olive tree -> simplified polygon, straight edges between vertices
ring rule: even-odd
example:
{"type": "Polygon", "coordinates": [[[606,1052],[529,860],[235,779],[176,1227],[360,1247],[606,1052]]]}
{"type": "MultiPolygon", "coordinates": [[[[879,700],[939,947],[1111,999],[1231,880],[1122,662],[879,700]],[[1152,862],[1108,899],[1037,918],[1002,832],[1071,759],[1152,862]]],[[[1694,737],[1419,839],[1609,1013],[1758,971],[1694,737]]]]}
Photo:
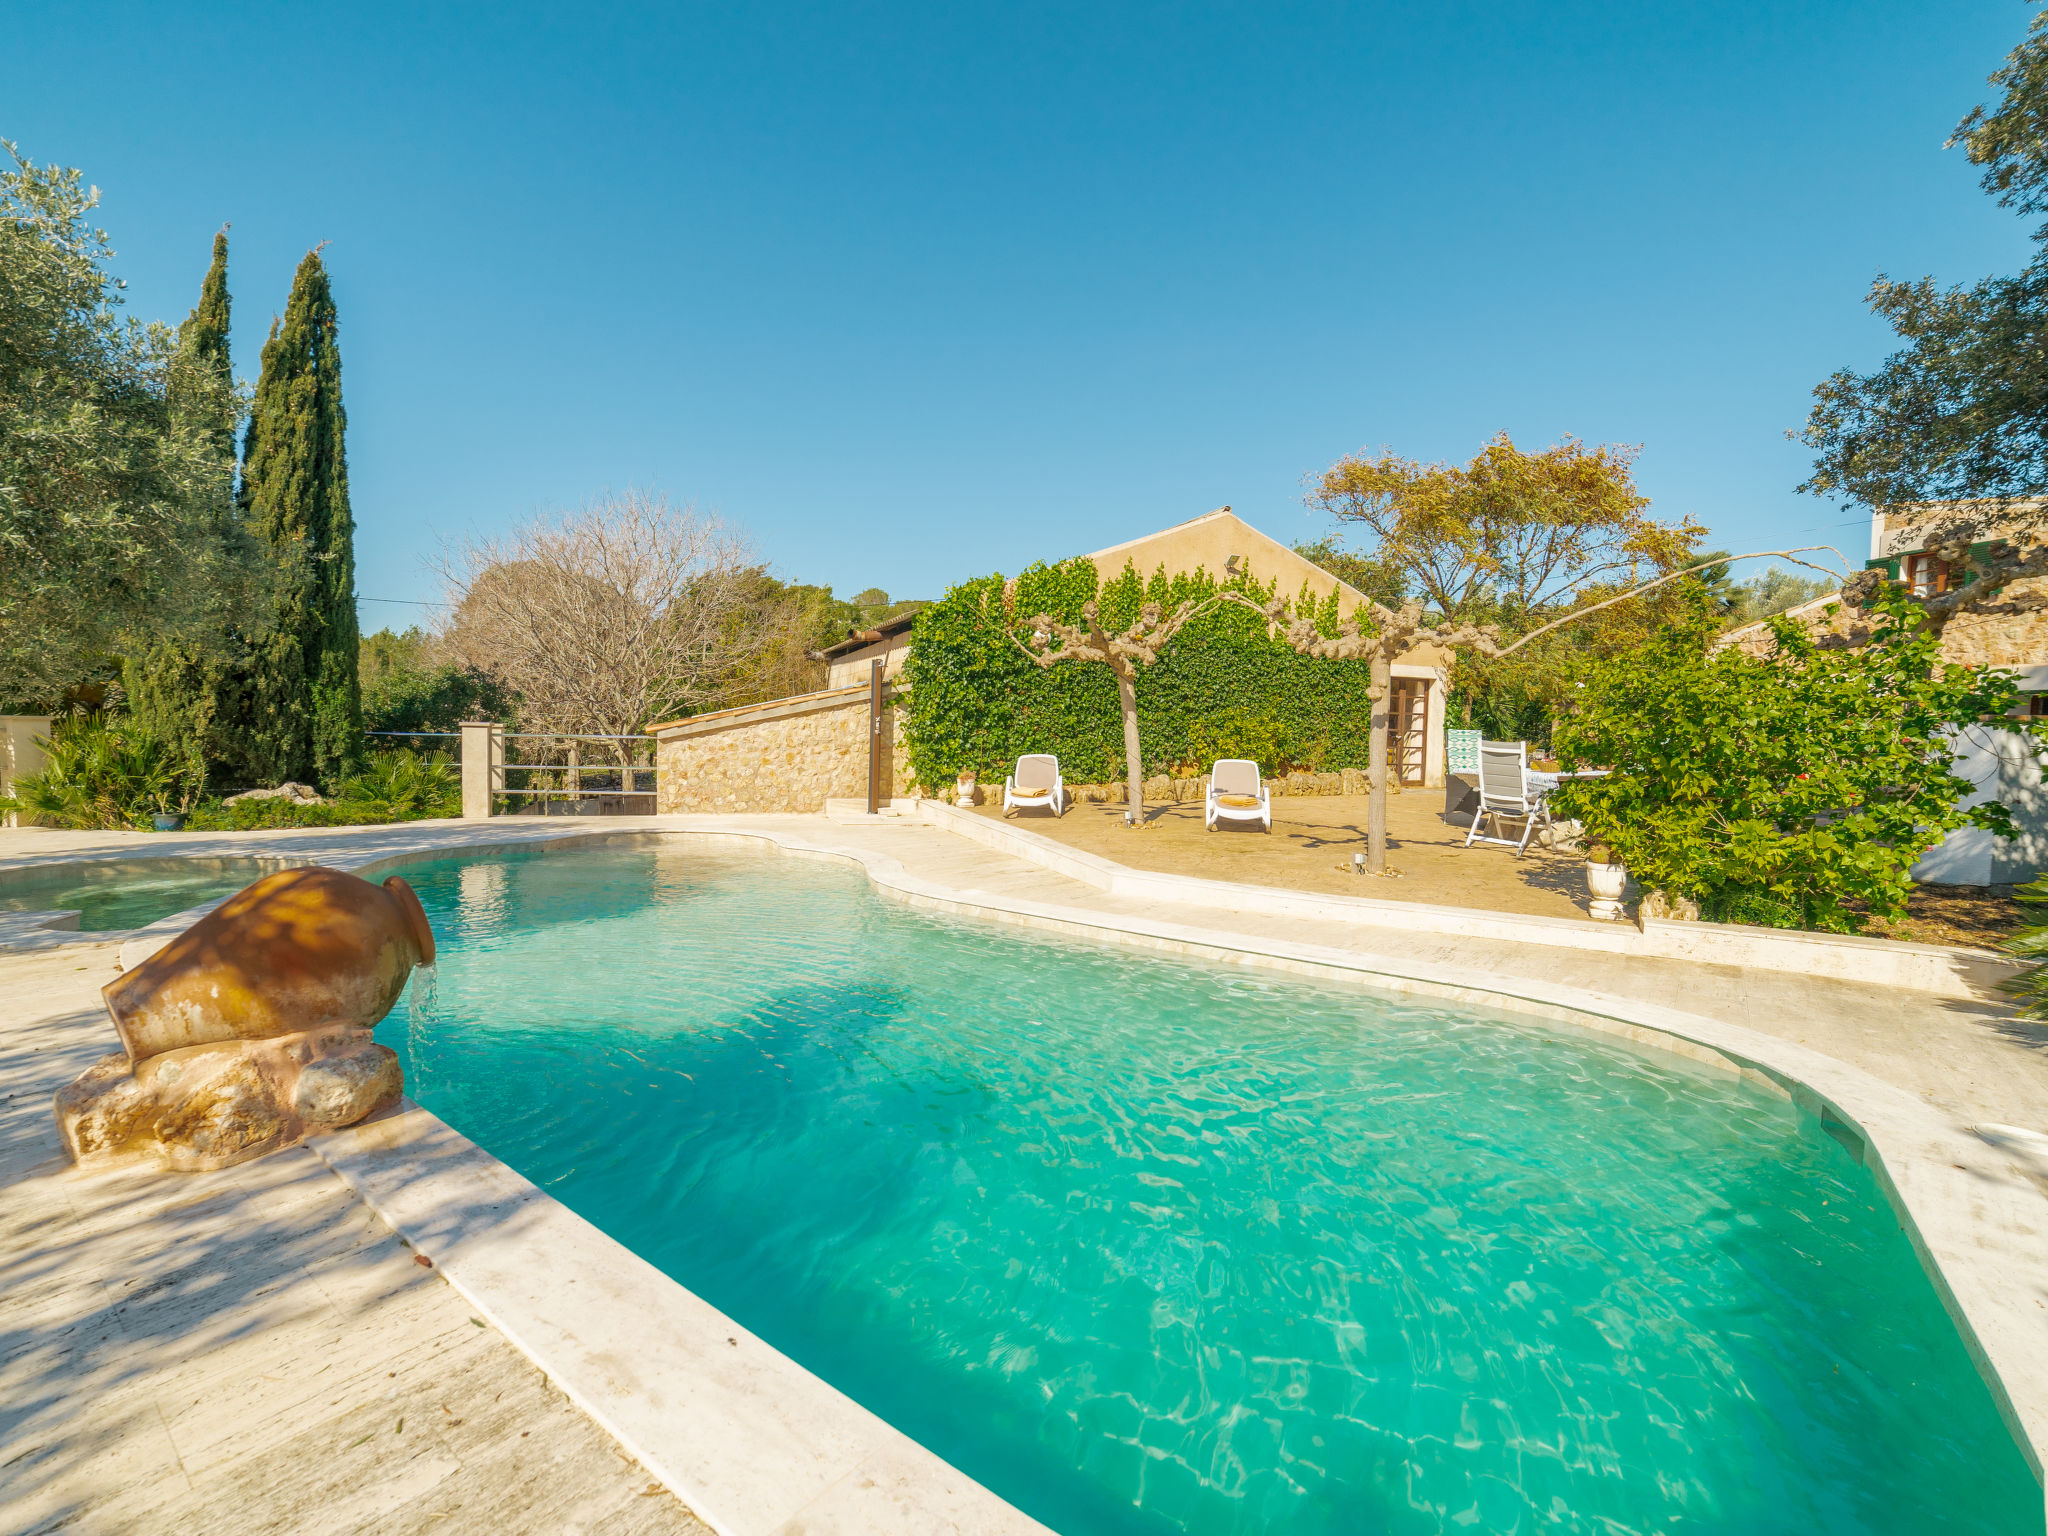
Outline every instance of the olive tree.
{"type": "Polygon", "coordinates": [[[0,170],[0,708],[56,699],[125,647],[208,631],[208,611],[247,578],[243,553],[224,533],[234,523],[216,423],[232,426],[238,406],[230,385],[216,385],[204,411],[178,410],[209,385],[200,371],[185,372],[172,330],[121,316],[121,284],[108,272],[109,237],[87,223],[99,196],[75,169],[37,166],[0,140],[13,168],[0,170]]]}

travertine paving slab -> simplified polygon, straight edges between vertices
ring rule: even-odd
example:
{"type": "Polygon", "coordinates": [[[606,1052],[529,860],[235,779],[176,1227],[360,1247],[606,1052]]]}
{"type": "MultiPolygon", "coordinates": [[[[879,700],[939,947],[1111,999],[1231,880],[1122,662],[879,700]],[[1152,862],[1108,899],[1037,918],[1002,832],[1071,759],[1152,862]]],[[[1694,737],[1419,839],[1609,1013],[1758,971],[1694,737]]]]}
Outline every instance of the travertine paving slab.
{"type": "Polygon", "coordinates": [[[95,993],[112,972],[114,945],[99,943],[7,959],[0,971],[0,1532],[130,1533],[469,1533],[586,1532],[617,1536],[702,1536],[706,1528],[413,1253],[318,1160],[300,1149],[212,1175],[76,1174],[61,1155],[48,1105],[55,1088],[113,1045],[95,993]]]}

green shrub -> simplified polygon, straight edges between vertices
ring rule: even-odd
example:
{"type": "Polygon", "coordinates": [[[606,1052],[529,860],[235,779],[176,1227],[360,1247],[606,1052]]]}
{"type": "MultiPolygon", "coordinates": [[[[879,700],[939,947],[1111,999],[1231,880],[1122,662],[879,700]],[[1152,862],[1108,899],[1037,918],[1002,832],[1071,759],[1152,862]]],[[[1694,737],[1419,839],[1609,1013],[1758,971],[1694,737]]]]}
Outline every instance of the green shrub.
{"type": "Polygon", "coordinates": [[[403,819],[378,806],[348,801],[305,803],[281,797],[241,801],[231,806],[211,801],[194,809],[187,820],[188,829],[210,831],[239,831],[384,824],[403,819]]]}
{"type": "Polygon", "coordinates": [[[190,765],[154,734],[130,721],[80,715],[57,721],[44,745],[49,756],[45,769],[19,779],[15,796],[6,804],[37,824],[84,830],[128,829],[147,825],[152,816],[184,812],[201,790],[190,765]]]}
{"type": "Polygon", "coordinates": [[[2014,825],[2002,804],[1961,805],[1973,787],[1954,772],[1953,731],[1976,724],[2028,730],[2013,714],[2020,694],[2012,674],[1946,664],[1911,600],[1891,588],[1875,598],[1873,635],[1859,647],[1822,647],[1796,623],[1776,620],[1776,652],[1762,659],[1737,649],[1708,650],[1715,625],[1708,617],[1664,629],[1636,653],[1591,666],[1573,712],[1557,718],[1553,740],[1563,767],[1611,767],[1608,778],[1567,783],[1553,797],[1557,813],[1582,820],[1589,838],[1607,843],[1645,889],[1693,898],[1709,920],[1854,933],[1868,916],[1902,916],[1912,884],[1907,872],[1925,851],[1965,824],[2012,837],[2014,825]]]}
{"type": "Polygon", "coordinates": [[[498,681],[478,670],[443,661],[430,661],[431,641],[416,627],[396,635],[386,629],[361,638],[359,656],[364,729],[373,732],[454,732],[463,720],[507,719],[514,703],[498,681]]]}
{"type": "Polygon", "coordinates": [[[1189,729],[1192,764],[1195,774],[1206,773],[1216,760],[1229,758],[1254,760],[1265,777],[1281,775],[1292,762],[1288,746],[1289,734],[1285,723],[1238,707],[1196,722],[1189,729]]]}
{"type": "MultiPolygon", "coordinates": [[[[1039,612],[1078,623],[1082,604],[1097,597],[1103,625],[1115,632],[1128,626],[1148,600],[1166,607],[1214,595],[1222,585],[1204,571],[1143,579],[1128,564],[1120,577],[1102,584],[1091,561],[1081,556],[1051,566],[1036,564],[1017,576],[1013,603],[1004,603],[1004,578],[994,575],[963,583],[919,613],[903,678],[909,686],[905,731],[912,774],[932,792],[966,769],[998,783],[1023,752],[1054,752],[1069,783],[1106,782],[1123,777],[1122,725],[1114,679],[1106,665],[1068,662],[1040,669],[1012,638],[1039,612]]],[[[1309,744],[1300,759],[1329,769],[1365,765],[1370,741],[1369,663],[1304,657],[1270,636],[1261,615],[1234,604],[1218,604],[1198,614],[1137,679],[1136,692],[1147,774],[1198,761],[1228,716],[1277,726],[1281,743],[1309,744]]],[[[1338,619],[1334,597],[1319,605],[1305,589],[1296,605],[1333,633],[1338,619]]],[[[1245,572],[1226,584],[1263,603],[1275,590],[1245,572]]]]}
{"type": "Polygon", "coordinates": [[[344,781],[334,802],[308,803],[281,797],[237,801],[232,807],[213,800],[192,811],[187,825],[194,830],[238,831],[381,824],[431,817],[460,816],[460,769],[444,754],[419,754],[402,749],[377,752],[363,770],[344,781]]]}

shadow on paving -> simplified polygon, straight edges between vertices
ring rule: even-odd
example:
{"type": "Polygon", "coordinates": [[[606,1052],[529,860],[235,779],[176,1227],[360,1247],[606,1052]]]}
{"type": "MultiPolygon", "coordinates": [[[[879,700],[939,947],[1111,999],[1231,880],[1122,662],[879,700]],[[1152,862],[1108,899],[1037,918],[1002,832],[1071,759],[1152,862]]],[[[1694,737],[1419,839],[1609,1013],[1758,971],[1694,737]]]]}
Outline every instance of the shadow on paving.
{"type": "MultiPolygon", "coordinates": [[[[498,1334],[484,1326],[313,1153],[296,1148],[215,1173],[76,1173],[63,1157],[48,1105],[54,1089],[103,1052],[104,1018],[88,1010],[29,1025],[1,1052],[0,1171],[0,1531],[334,1530],[702,1532],[704,1528],[498,1334]]],[[[513,1235],[523,1222],[516,1211],[500,1218],[513,1235]]]]}

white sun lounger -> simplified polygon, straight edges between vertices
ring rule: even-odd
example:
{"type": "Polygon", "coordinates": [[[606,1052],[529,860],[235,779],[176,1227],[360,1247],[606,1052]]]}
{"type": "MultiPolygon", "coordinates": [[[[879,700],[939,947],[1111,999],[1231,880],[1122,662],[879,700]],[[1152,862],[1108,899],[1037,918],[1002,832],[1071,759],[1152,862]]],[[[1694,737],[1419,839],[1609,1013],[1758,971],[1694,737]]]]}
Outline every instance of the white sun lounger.
{"type": "Polygon", "coordinates": [[[1218,760],[1213,764],[1205,805],[1205,829],[1213,831],[1219,819],[1260,822],[1269,834],[1271,830],[1270,794],[1262,781],[1258,765],[1251,760],[1218,760]]]}
{"type": "Polygon", "coordinates": [[[1005,781],[1003,812],[1007,816],[1013,809],[1044,808],[1052,810],[1056,817],[1063,814],[1067,802],[1057,757],[1047,754],[1020,755],[1013,774],[1005,781]]]}

